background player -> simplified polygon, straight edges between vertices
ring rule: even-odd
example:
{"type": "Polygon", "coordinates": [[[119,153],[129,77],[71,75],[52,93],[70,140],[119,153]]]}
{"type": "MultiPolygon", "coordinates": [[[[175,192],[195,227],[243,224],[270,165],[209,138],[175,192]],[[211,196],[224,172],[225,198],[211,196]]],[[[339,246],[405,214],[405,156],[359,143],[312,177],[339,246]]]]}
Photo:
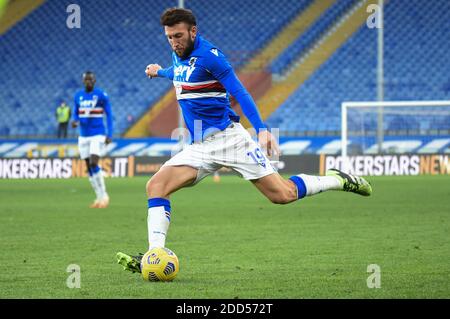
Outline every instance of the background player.
{"type": "MultiPolygon", "coordinates": [[[[272,202],[278,204],[287,204],[302,198],[330,190],[341,190],[369,196],[372,191],[370,184],[361,177],[351,175],[335,170],[328,171],[326,176],[312,176],[304,174],[293,176],[286,180],[275,171],[265,153],[269,156],[279,153],[277,142],[263,123],[253,99],[241,83],[225,57],[220,50],[197,33],[196,19],[190,10],[173,8],[165,11],[161,17],[161,23],[173,51],[172,56],[173,66],[164,69],[158,64],[147,65],[146,74],[150,77],[164,77],[173,81],[178,101],[183,112],[184,120],[194,142],[166,162],[147,184],[148,206],[148,231],[149,249],[156,247],[164,247],[171,216],[170,195],[181,188],[198,183],[201,179],[225,166],[233,169],[249,180],[272,202]],[[239,116],[231,109],[228,93],[234,96],[241,106],[243,112],[258,133],[259,146],[239,122],[239,116]]],[[[119,263],[129,270],[139,272],[140,256],[133,257],[120,252],[116,256],[119,263]]]]}
{"type": "Polygon", "coordinates": [[[109,197],[106,191],[103,172],[99,164],[100,157],[103,156],[105,146],[112,141],[113,125],[112,111],[108,95],[103,90],[94,87],[96,82],[95,73],[88,71],[83,74],[83,81],[85,89],[78,91],[75,95],[72,127],[80,126],[80,132],[78,142],[80,157],[85,160],[89,176],[89,180],[96,194],[96,200],[89,206],[92,208],[106,208],[109,204],[109,197]],[[105,113],[107,121],[107,132],[105,126],[103,120],[105,113]]]}

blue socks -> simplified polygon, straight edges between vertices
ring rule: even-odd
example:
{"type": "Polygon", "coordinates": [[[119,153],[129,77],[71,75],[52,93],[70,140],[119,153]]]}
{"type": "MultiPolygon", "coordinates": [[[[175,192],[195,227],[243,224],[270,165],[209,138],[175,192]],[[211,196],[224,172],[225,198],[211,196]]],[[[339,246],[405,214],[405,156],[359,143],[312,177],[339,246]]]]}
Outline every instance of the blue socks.
{"type": "Polygon", "coordinates": [[[288,178],[295,184],[297,188],[298,199],[300,199],[306,196],[307,192],[306,185],[304,181],[301,177],[295,175],[288,178]]]}

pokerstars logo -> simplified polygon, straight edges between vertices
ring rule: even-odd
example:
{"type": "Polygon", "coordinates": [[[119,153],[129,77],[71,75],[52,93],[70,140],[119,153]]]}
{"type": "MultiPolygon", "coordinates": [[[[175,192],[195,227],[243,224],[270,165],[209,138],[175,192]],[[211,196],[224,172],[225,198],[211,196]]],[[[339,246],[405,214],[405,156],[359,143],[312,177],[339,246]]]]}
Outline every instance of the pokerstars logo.
{"type": "Polygon", "coordinates": [[[320,173],[325,173],[327,169],[335,168],[346,171],[351,174],[376,176],[383,175],[419,175],[423,174],[440,175],[450,174],[450,157],[445,154],[426,154],[422,155],[372,155],[350,156],[345,160],[340,156],[329,156],[321,155],[320,164],[320,173]]]}

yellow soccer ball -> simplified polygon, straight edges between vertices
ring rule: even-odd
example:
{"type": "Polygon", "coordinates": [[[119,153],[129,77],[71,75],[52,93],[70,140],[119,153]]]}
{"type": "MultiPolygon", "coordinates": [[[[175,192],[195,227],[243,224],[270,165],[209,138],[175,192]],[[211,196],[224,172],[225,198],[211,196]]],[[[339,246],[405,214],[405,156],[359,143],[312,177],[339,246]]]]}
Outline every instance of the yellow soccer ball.
{"type": "Polygon", "coordinates": [[[179,270],[179,262],[177,256],[170,249],[161,247],[150,249],[144,256],[141,261],[141,272],[142,276],[145,281],[172,281],[176,276],[179,270]]]}

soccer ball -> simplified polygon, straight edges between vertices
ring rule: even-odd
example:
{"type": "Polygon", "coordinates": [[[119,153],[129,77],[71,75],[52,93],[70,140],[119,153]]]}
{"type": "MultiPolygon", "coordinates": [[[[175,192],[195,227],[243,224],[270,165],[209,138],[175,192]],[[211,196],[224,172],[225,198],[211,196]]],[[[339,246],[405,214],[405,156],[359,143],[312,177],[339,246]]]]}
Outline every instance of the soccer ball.
{"type": "Polygon", "coordinates": [[[157,247],[150,250],[144,255],[141,261],[141,273],[144,280],[149,281],[172,281],[176,276],[179,270],[179,262],[177,256],[170,249],[162,247],[161,248],[157,247]]]}

